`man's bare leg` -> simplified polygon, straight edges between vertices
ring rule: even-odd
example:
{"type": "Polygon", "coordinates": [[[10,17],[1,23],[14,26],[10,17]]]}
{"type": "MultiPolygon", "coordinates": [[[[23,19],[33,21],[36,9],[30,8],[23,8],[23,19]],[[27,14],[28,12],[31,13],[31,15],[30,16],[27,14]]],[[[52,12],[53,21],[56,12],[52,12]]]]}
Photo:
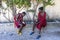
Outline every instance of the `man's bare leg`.
{"type": "Polygon", "coordinates": [[[34,23],[32,31],[34,32],[36,25],[34,23]]]}
{"type": "Polygon", "coordinates": [[[41,27],[39,30],[39,33],[36,39],[39,39],[41,36],[41,27]]]}
{"type": "Polygon", "coordinates": [[[19,28],[19,30],[18,34],[21,35],[22,33],[23,26],[19,28]]]}
{"type": "Polygon", "coordinates": [[[31,31],[30,35],[34,34],[35,26],[36,28],[35,22],[33,25],[32,33],[31,31]]]}

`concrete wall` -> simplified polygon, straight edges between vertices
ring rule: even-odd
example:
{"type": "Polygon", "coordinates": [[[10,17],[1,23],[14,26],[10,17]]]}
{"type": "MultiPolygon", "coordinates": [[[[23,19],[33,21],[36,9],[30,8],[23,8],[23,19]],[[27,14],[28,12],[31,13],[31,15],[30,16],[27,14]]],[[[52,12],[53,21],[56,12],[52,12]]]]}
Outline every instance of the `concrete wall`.
{"type": "MultiPolygon", "coordinates": [[[[60,0],[54,0],[55,4],[56,5],[51,6],[47,6],[45,10],[49,17],[49,19],[60,19],[60,6],[59,2],[60,4],[60,0]]],[[[11,9],[10,8],[8,13],[8,10],[4,10],[3,12],[7,13],[5,15],[8,19],[8,14],[10,16],[10,20],[12,20],[12,18],[13,18],[11,9]]],[[[7,21],[8,21],[6,18],[5,19],[2,13],[0,13],[0,22],[7,21]]],[[[28,15],[23,18],[27,19],[32,19],[33,17],[33,13],[28,13],[30,14],[26,14],[28,15]]],[[[6,4],[4,3],[2,4],[3,8],[7,8],[6,4]]],[[[0,8],[0,10],[1,12],[2,10],[0,8]]],[[[18,13],[18,8],[17,11],[18,13]]],[[[24,10],[25,12],[25,9],[24,10]]]]}

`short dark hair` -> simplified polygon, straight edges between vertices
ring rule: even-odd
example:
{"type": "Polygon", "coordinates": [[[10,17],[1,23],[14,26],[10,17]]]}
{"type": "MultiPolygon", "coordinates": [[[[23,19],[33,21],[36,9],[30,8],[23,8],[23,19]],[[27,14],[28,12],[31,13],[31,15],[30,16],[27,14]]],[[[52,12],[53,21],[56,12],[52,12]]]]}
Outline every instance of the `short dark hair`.
{"type": "Polygon", "coordinates": [[[21,12],[25,15],[26,15],[26,12],[21,12]]]}
{"type": "Polygon", "coordinates": [[[39,10],[43,10],[43,7],[40,7],[39,10]]]}

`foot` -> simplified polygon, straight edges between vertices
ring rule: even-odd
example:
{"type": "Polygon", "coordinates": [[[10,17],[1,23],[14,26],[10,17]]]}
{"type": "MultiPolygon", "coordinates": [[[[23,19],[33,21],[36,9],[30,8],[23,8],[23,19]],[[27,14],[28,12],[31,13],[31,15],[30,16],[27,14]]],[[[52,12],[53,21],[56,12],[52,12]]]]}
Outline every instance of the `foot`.
{"type": "Polygon", "coordinates": [[[30,35],[34,34],[34,32],[31,32],[30,35]]]}
{"type": "Polygon", "coordinates": [[[18,35],[22,35],[22,32],[18,32],[18,35]]]}
{"type": "Polygon", "coordinates": [[[36,39],[39,39],[41,36],[42,35],[38,35],[36,39]]]}
{"type": "Polygon", "coordinates": [[[22,32],[17,31],[18,35],[22,35],[22,32]]]}

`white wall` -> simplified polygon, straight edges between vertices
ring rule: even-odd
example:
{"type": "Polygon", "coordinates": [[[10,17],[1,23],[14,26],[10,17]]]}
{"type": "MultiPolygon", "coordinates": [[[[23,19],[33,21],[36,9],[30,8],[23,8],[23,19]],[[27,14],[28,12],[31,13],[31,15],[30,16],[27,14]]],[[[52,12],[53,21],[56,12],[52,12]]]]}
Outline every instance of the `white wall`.
{"type": "Polygon", "coordinates": [[[53,18],[51,19],[56,18],[60,18],[60,0],[54,0],[55,4],[56,5],[51,6],[47,6],[45,11],[46,11],[50,18],[50,19],[53,18]]]}
{"type": "MultiPolygon", "coordinates": [[[[47,6],[45,10],[47,14],[48,14],[50,19],[51,19],[55,18],[54,19],[58,18],[59,20],[60,16],[60,0],[54,0],[55,4],[56,5],[51,6],[47,6]]],[[[9,11],[8,13],[8,10],[4,10],[3,12],[4,12],[7,14],[5,15],[8,19],[8,14],[9,12],[10,20],[13,18],[11,9],[9,8],[8,7],[9,11]]],[[[6,20],[2,14],[1,12],[0,14],[1,14],[0,17],[0,21],[8,21],[7,18],[6,20]]],[[[30,15],[31,19],[33,18],[33,14],[31,13],[29,13],[29,15],[25,16],[26,19],[29,19],[27,17],[30,15]]],[[[2,3],[3,8],[7,8],[7,5],[6,4],[2,2],[3,4],[2,3]]],[[[17,8],[17,13],[19,11],[17,8]]],[[[0,9],[0,10],[1,11],[3,10],[0,9]]],[[[25,11],[25,10],[26,9],[22,10],[25,11]]]]}

